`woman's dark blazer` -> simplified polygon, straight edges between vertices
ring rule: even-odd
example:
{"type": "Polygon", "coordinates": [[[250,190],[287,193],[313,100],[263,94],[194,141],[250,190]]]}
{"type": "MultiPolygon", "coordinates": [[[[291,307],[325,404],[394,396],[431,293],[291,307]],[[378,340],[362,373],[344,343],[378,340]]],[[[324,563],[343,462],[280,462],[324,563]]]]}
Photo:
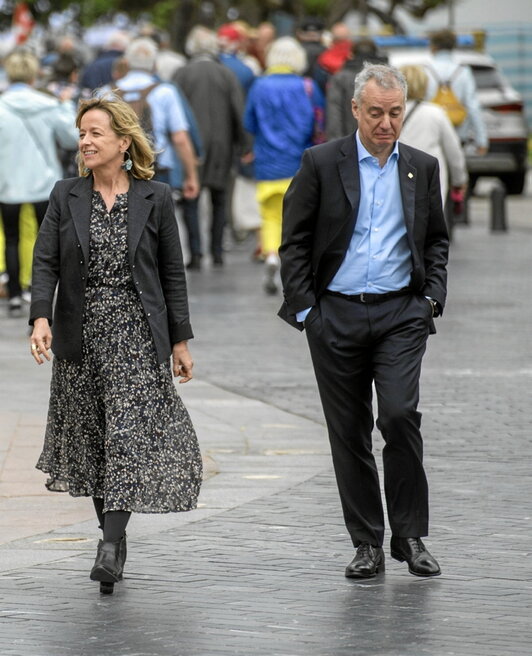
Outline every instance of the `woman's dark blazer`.
{"type": "MultiPolygon", "coordinates": [[[[82,352],[82,329],[89,254],[89,229],[92,195],[92,176],[58,181],[52,191],[47,212],[39,231],[34,251],[32,279],[32,299],[30,311],[30,325],[37,318],[47,318],[53,326],[52,350],[57,357],[80,362],[82,352]],[[54,308],[53,301],[57,286],[57,296],[54,308]]],[[[165,183],[131,179],[128,195],[128,256],[134,285],[140,300],[153,337],[159,362],[169,359],[173,344],[193,337],[189,317],[185,274],[179,236],[170,189],[165,183]]]]}

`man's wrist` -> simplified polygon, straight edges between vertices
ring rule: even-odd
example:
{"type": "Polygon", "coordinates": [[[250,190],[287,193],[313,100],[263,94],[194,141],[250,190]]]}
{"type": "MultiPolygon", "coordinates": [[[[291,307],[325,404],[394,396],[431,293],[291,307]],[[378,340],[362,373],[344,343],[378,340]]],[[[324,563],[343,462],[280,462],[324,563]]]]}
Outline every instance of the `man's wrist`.
{"type": "Polygon", "coordinates": [[[431,297],[427,296],[424,297],[430,302],[432,309],[432,317],[436,317],[440,315],[440,310],[439,305],[437,301],[431,297]]]}

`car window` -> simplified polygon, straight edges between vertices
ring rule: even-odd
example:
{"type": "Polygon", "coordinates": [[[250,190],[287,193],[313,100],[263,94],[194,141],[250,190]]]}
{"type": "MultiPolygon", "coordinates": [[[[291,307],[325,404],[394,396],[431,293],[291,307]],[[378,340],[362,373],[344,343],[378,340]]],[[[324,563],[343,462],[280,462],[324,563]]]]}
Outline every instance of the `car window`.
{"type": "Polygon", "coordinates": [[[475,66],[471,66],[475,80],[477,89],[500,88],[498,89],[504,88],[505,84],[503,79],[499,72],[494,67],[480,66],[475,66]]]}

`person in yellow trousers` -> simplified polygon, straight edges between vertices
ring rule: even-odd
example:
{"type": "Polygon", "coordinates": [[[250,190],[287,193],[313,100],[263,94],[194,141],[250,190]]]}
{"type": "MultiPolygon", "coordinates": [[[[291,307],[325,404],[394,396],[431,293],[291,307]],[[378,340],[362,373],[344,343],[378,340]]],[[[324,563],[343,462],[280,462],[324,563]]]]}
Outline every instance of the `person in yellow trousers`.
{"type": "Polygon", "coordinates": [[[303,151],[314,144],[315,130],[315,118],[318,112],[323,113],[324,103],[323,95],[314,81],[300,76],[306,67],[306,54],[301,45],[292,37],[282,37],[273,42],[266,59],[267,68],[264,76],[256,80],[249,91],[244,118],[245,127],[254,137],[255,173],[257,181],[257,197],[260,207],[262,221],[261,236],[262,249],[265,259],[264,289],[267,294],[276,294],[279,288],[278,278],[279,264],[278,250],[281,242],[283,197],[293,177],[299,168],[303,151]]]}
{"type": "MultiPolygon", "coordinates": [[[[38,225],[32,205],[26,204],[21,207],[19,224],[20,236],[19,252],[20,260],[20,274],[19,278],[22,289],[27,289],[31,283],[31,270],[33,249],[38,229],[38,225]]],[[[8,297],[7,278],[8,280],[5,252],[5,238],[2,221],[0,221],[0,297],[8,297]]],[[[29,292],[23,292],[22,296],[27,295],[26,299],[29,303],[29,292]]]]}

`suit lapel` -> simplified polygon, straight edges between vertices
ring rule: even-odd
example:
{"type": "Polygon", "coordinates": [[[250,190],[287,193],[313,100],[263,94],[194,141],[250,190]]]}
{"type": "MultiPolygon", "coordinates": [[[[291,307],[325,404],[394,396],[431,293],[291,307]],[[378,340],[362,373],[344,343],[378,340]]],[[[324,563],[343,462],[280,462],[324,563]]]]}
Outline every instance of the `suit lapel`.
{"type": "MultiPolygon", "coordinates": [[[[327,242],[323,244],[323,252],[333,244],[338,243],[339,252],[344,250],[351,237],[358,212],[358,208],[360,200],[360,182],[356,142],[352,134],[340,142],[337,160],[337,168],[341,184],[349,204],[346,204],[346,211],[344,216],[339,216],[330,227],[328,231],[327,242]]],[[[334,193],[332,186],[330,193],[334,193]]]]}
{"type": "Polygon", "coordinates": [[[414,229],[415,205],[415,199],[417,175],[417,169],[411,164],[411,157],[408,151],[399,142],[399,151],[400,155],[398,165],[400,186],[404,216],[408,235],[410,239],[413,239],[414,229]]]}
{"type": "Polygon", "coordinates": [[[89,251],[89,230],[91,207],[92,183],[92,177],[80,178],[70,191],[68,203],[72,219],[85,260],[88,261],[89,251]]]}
{"type": "Polygon", "coordinates": [[[358,159],[356,141],[352,135],[342,141],[339,149],[338,164],[339,175],[347,197],[353,209],[358,208],[360,196],[360,188],[358,159]]]}
{"type": "Polygon", "coordinates": [[[146,198],[153,193],[151,186],[144,181],[131,178],[130,188],[128,194],[128,249],[130,265],[133,265],[135,253],[142,233],[145,227],[153,207],[154,203],[146,198]]]}

